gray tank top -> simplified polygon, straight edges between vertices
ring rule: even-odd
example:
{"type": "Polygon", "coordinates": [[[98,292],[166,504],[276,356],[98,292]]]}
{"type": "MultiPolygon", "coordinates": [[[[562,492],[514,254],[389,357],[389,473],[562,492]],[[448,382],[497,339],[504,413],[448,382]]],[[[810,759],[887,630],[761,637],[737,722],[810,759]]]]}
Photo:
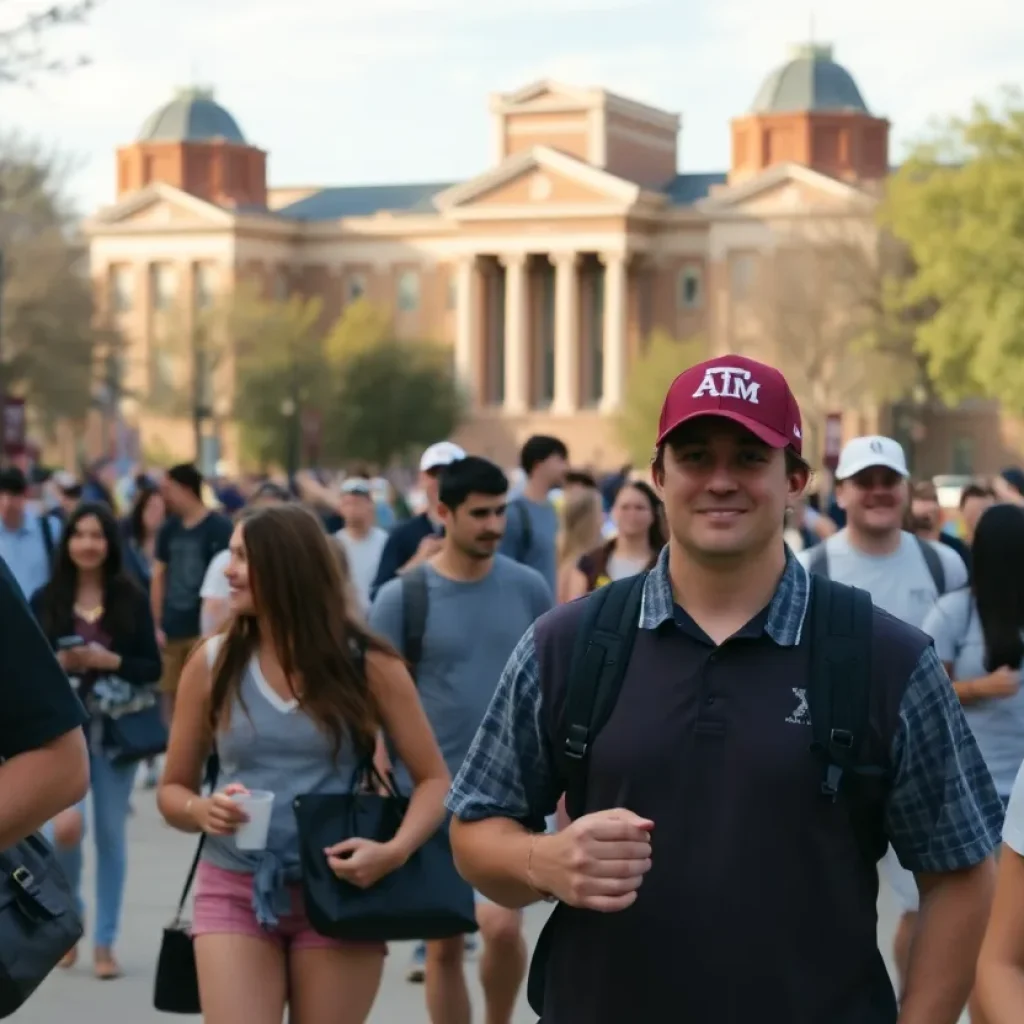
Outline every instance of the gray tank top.
{"type": "MultiPolygon", "coordinates": [[[[357,762],[351,744],[344,743],[335,761],[330,736],[299,708],[297,702],[282,700],[265,679],[255,655],[244,672],[240,690],[244,705],[237,701],[231,710],[228,726],[217,734],[216,742],[220,760],[219,790],[232,783],[240,783],[250,790],[268,790],[275,794],[266,854],[238,850],[233,837],[207,836],[203,849],[203,859],[216,866],[234,871],[257,874],[267,867],[268,853],[275,861],[270,869],[279,889],[281,883],[299,880],[298,836],[292,801],[300,795],[349,792],[357,762]]],[[[212,637],[205,646],[211,667],[222,638],[212,637]]]]}

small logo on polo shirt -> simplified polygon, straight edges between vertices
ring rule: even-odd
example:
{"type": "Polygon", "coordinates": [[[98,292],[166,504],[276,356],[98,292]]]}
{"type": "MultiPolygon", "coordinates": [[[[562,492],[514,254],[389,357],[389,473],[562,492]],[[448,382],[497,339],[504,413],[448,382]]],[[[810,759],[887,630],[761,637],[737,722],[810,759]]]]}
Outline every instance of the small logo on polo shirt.
{"type": "Polygon", "coordinates": [[[798,700],[798,705],[794,711],[784,720],[789,724],[810,726],[811,725],[809,707],[805,688],[797,688],[795,687],[791,689],[793,694],[798,700]]]}

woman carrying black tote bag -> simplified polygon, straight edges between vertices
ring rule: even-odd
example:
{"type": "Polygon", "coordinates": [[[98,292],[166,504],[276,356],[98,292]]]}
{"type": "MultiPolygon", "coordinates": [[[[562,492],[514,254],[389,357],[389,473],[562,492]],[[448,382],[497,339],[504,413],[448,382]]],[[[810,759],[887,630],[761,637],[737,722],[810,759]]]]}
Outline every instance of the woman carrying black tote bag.
{"type": "Polygon", "coordinates": [[[384,780],[368,759],[358,770],[350,793],[300,796],[293,802],[299,835],[303,890],[307,915],[317,933],[340,940],[357,941],[438,940],[478,931],[473,890],[456,871],[449,842],[447,821],[397,869],[366,889],[334,876],[322,851],[345,839],[366,838],[382,844],[391,841],[401,824],[409,801],[399,793],[393,775],[384,780]]]}

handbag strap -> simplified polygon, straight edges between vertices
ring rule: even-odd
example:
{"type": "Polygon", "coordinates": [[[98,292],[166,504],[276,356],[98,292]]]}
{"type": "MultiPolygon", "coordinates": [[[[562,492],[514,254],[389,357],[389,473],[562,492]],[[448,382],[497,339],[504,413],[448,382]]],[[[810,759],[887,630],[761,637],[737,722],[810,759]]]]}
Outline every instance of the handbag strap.
{"type": "MultiPolygon", "coordinates": [[[[184,912],[184,909],[193,885],[200,861],[207,834],[203,833],[200,837],[180,898],[177,910],[176,921],[180,921],[184,912]]],[[[204,784],[208,785],[211,792],[215,789],[220,769],[218,753],[214,750],[208,759],[204,775],[204,784]]]]}

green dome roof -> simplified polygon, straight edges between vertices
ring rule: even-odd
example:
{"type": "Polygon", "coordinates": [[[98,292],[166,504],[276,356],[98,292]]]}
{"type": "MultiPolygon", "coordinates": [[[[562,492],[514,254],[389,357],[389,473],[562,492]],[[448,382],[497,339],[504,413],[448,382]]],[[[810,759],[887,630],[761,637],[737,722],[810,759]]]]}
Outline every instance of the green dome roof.
{"type": "Polygon", "coordinates": [[[172,101],[154,112],[146,121],[139,134],[139,141],[162,141],[191,142],[220,140],[245,146],[246,141],[237,123],[231,114],[214,100],[212,90],[191,87],[180,90],[172,101]]]}
{"type": "Polygon", "coordinates": [[[795,47],[790,61],[773,71],[762,84],[752,107],[752,113],[817,112],[851,112],[870,114],[852,75],[832,58],[832,46],[808,44],[795,47]]]}

